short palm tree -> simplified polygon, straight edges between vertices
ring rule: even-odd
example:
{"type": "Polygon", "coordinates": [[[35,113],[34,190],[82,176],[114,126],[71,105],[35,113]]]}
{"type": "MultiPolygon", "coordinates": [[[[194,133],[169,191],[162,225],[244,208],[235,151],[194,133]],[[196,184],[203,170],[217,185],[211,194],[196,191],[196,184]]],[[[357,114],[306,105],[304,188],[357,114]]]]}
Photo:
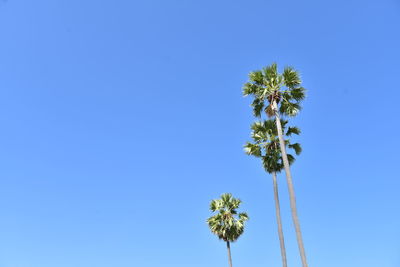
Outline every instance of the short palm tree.
{"type": "Polygon", "coordinates": [[[308,267],[297,211],[295,193],[289,164],[289,160],[286,151],[280,116],[295,116],[301,108],[300,104],[305,96],[305,90],[301,85],[301,80],[298,72],[291,67],[286,67],[282,74],[278,73],[277,66],[275,63],[258,71],[251,72],[249,75],[249,81],[244,85],[243,92],[244,96],[251,95],[254,97],[254,101],[252,102],[253,112],[256,117],[261,117],[263,110],[268,117],[275,117],[276,126],[277,128],[280,148],[288,186],[293,221],[296,233],[297,241],[303,267],[308,267]]]}
{"type": "MultiPolygon", "coordinates": [[[[248,154],[262,159],[263,166],[266,172],[270,173],[272,175],[274,196],[277,222],[282,261],[282,266],[287,267],[287,262],[284,238],[282,227],[277,179],[276,174],[280,172],[283,168],[283,164],[279,145],[279,141],[275,122],[272,119],[260,122],[255,122],[252,126],[252,135],[253,143],[247,142],[245,146],[245,152],[248,154]]],[[[293,134],[299,135],[300,131],[297,127],[289,127],[285,133],[286,138],[285,143],[288,147],[293,149],[296,155],[301,154],[301,146],[297,143],[291,144],[289,138],[293,134]]],[[[293,162],[295,158],[290,154],[288,154],[289,163],[293,162]]],[[[287,123],[288,122],[282,120],[281,123],[284,130],[287,123]]]]}
{"type": "Polygon", "coordinates": [[[232,267],[232,261],[230,247],[230,243],[236,241],[244,231],[244,224],[249,218],[246,213],[238,213],[237,210],[241,204],[241,200],[233,197],[231,193],[222,194],[220,199],[216,199],[211,201],[210,208],[212,212],[217,212],[216,214],[207,219],[207,223],[212,233],[218,236],[218,238],[226,242],[228,251],[228,258],[230,267],[232,267]]]}

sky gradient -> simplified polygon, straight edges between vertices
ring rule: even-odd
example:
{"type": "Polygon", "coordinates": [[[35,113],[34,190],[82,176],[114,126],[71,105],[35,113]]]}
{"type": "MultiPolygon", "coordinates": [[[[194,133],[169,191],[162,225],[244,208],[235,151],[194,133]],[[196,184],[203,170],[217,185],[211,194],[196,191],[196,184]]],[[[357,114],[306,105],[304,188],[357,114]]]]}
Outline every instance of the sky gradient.
{"type": "MultiPolygon", "coordinates": [[[[303,144],[303,152],[292,169],[303,236],[310,267],[400,267],[400,261],[400,177],[397,170],[399,142],[400,8],[398,0],[368,1],[355,0],[321,1],[220,1],[36,0],[1,0],[0,7],[0,267],[219,267],[228,265],[225,245],[209,232],[205,220],[210,214],[208,207],[210,200],[227,191],[243,200],[242,210],[250,216],[244,235],[231,247],[234,267],[280,266],[279,240],[277,236],[271,177],[264,172],[259,161],[244,154],[242,145],[251,138],[249,126],[254,120],[249,105],[251,99],[242,97],[241,90],[248,73],[276,61],[280,67],[291,65],[300,71],[307,93],[302,112],[292,122],[303,130],[296,140],[303,144]]],[[[278,177],[289,267],[301,267],[291,218],[285,179],[282,174],[278,177]]]]}

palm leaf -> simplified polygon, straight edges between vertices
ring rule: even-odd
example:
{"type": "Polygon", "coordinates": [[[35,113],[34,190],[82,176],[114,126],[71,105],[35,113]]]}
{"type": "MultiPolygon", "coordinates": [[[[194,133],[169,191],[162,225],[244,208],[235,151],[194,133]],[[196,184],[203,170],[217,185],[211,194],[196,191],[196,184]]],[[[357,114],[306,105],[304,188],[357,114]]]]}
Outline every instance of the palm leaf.
{"type": "Polygon", "coordinates": [[[254,71],[249,74],[249,78],[251,82],[253,82],[257,85],[261,85],[263,84],[264,76],[263,78],[263,73],[260,71],[254,71]]]}
{"type": "Polygon", "coordinates": [[[278,77],[277,64],[275,63],[271,64],[271,65],[264,68],[263,69],[263,73],[265,76],[266,80],[270,83],[274,83],[274,81],[276,81],[278,77]]]}
{"type": "Polygon", "coordinates": [[[295,159],[295,157],[293,155],[289,154],[287,154],[288,162],[289,160],[289,165],[292,165],[294,163],[295,159]]]}
{"type": "Polygon", "coordinates": [[[287,101],[282,101],[281,105],[280,106],[280,110],[279,110],[281,114],[292,117],[297,115],[301,108],[299,104],[287,101]]]}
{"type": "Polygon", "coordinates": [[[251,105],[253,108],[253,115],[256,117],[261,117],[261,113],[264,107],[264,102],[259,99],[260,98],[255,98],[251,105]]]}
{"type": "Polygon", "coordinates": [[[251,83],[247,82],[249,83],[246,83],[243,87],[243,95],[245,96],[253,94],[256,94],[258,89],[258,88],[255,84],[251,83]]]}
{"type": "Polygon", "coordinates": [[[288,147],[294,150],[296,155],[299,155],[302,151],[301,145],[298,143],[294,143],[296,144],[289,144],[288,147]]]}
{"type": "Polygon", "coordinates": [[[299,88],[295,88],[291,90],[290,91],[290,95],[291,99],[293,99],[299,102],[300,101],[302,101],[305,97],[305,88],[301,87],[297,87],[299,88]]]}
{"type": "Polygon", "coordinates": [[[256,157],[260,157],[261,155],[261,149],[258,145],[247,142],[244,147],[244,150],[246,154],[251,155],[256,157]]]}
{"type": "Polygon", "coordinates": [[[301,84],[301,80],[299,75],[297,71],[294,68],[290,67],[285,67],[283,72],[282,74],[285,86],[289,88],[295,88],[301,84]]]}
{"type": "Polygon", "coordinates": [[[302,132],[301,131],[298,127],[288,127],[288,129],[286,133],[287,136],[291,136],[293,134],[298,135],[302,132]]]}

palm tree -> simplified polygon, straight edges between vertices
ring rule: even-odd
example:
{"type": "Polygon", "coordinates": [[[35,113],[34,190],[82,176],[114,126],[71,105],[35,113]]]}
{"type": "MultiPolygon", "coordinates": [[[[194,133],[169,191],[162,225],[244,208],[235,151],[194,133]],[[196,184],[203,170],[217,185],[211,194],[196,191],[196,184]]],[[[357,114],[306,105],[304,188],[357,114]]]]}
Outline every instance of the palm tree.
{"type": "Polygon", "coordinates": [[[277,129],[281,153],[287,181],[290,199],[290,203],[293,221],[296,233],[297,241],[302,262],[303,267],[308,267],[297,211],[295,193],[289,164],[289,160],[286,151],[282,130],[280,115],[287,116],[295,116],[301,108],[300,103],[305,98],[305,89],[301,85],[301,80],[297,71],[291,67],[286,67],[281,75],[278,72],[276,63],[266,67],[259,71],[254,71],[249,74],[249,82],[244,85],[243,92],[245,96],[250,95],[254,95],[254,101],[252,102],[253,112],[256,117],[261,117],[263,110],[268,117],[275,117],[275,121],[277,129]]]}
{"type": "Polygon", "coordinates": [[[236,241],[244,231],[244,224],[249,218],[246,213],[240,213],[238,214],[237,210],[241,204],[241,200],[234,197],[229,193],[222,194],[220,199],[211,200],[210,209],[213,212],[219,212],[207,219],[207,223],[212,233],[218,236],[218,238],[226,242],[227,246],[228,254],[228,258],[230,267],[232,267],[232,261],[230,247],[230,243],[236,241]]]}
{"type": "MultiPolygon", "coordinates": [[[[263,166],[266,172],[272,174],[274,195],[276,214],[282,261],[282,266],[287,267],[287,262],[286,253],[280,210],[280,205],[278,191],[278,186],[276,176],[283,168],[283,164],[281,154],[279,147],[279,142],[277,130],[274,120],[267,120],[262,122],[256,122],[251,126],[252,130],[252,134],[251,135],[254,142],[255,143],[247,142],[245,146],[245,152],[248,154],[262,159],[263,166]]],[[[296,127],[289,127],[285,133],[286,139],[285,143],[288,147],[293,149],[296,155],[301,154],[301,147],[299,143],[290,144],[289,137],[293,134],[300,135],[300,130],[296,127]]],[[[291,164],[295,159],[292,155],[288,154],[289,163],[291,164]]],[[[281,123],[285,129],[287,122],[282,120],[281,123]]]]}

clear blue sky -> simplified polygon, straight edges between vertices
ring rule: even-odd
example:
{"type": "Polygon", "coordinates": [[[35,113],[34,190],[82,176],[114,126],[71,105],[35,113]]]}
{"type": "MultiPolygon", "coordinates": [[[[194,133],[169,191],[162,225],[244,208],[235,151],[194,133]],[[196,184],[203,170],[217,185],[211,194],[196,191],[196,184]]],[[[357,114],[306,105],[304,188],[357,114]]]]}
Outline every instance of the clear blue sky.
{"type": "MultiPolygon", "coordinates": [[[[300,70],[308,95],[303,110],[294,122],[303,132],[300,138],[304,151],[293,168],[299,213],[310,267],[400,267],[399,150],[400,1],[394,0],[371,1],[351,0],[325,1],[181,1],[7,0],[0,0],[0,11],[0,267],[215,267],[228,266],[225,245],[209,232],[205,220],[209,215],[208,202],[226,191],[243,199],[243,208],[251,217],[244,235],[232,247],[234,267],[281,266],[273,202],[271,177],[262,170],[259,162],[243,153],[242,146],[249,138],[249,125],[253,120],[248,99],[241,96],[241,88],[249,72],[276,61],[280,66],[291,65],[300,70]]],[[[290,267],[299,267],[300,263],[291,219],[285,179],[281,174],[279,178],[285,232],[290,267]]]]}

